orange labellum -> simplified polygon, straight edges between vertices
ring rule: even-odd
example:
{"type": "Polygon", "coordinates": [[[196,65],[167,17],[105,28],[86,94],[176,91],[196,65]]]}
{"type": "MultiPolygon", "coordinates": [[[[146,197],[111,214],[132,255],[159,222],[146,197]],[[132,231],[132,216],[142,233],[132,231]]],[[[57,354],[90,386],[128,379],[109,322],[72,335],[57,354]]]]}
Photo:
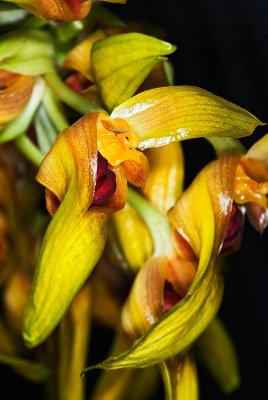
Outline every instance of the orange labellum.
{"type": "Polygon", "coordinates": [[[98,122],[97,135],[97,142],[98,150],[104,158],[108,160],[109,164],[113,166],[117,166],[124,161],[131,160],[135,161],[140,164],[140,152],[136,148],[139,143],[139,138],[136,134],[132,132],[127,122],[120,118],[110,119],[101,114],[98,122]]]}

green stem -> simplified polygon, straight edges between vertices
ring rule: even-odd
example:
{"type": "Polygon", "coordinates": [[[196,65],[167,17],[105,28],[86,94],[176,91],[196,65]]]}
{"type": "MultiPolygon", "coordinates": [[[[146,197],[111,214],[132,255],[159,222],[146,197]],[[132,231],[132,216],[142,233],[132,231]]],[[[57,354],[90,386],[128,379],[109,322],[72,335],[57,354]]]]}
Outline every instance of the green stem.
{"type": "Polygon", "coordinates": [[[206,137],[206,140],[213,146],[216,153],[218,157],[226,153],[232,153],[230,152],[241,153],[245,153],[245,149],[243,145],[238,139],[229,137],[206,137]]]}
{"type": "Polygon", "coordinates": [[[12,140],[26,132],[30,125],[34,115],[41,101],[44,91],[45,86],[43,80],[38,77],[36,83],[33,89],[31,97],[26,106],[18,116],[12,121],[8,124],[0,134],[0,143],[3,143],[12,140]]]}
{"type": "Polygon", "coordinates": [[[75,92],[66,85],[64,83],[61,79],[55,72],[44,75],[44,77],[47,84],[59,98],[63,102],[72,108],[79,113],[84,115],[91,112],[107,112],[102,109],[95,104],[89,102],[85,99],[79,94],[75,92]]]}
{"type": "Polygon", "coordinates": [[[60,104],[57,100],[54,94],[51,89],[47,87],[45,93],[44,97],[43,102],[44,107],[48,115],[58,131],[60,132],[65,129],[70,125],[65,116],[63,112],[62,108],[60,104]]]}
{"type": "Polygon", "coordinates": [[[146,223],[150,231],[154,244],[154,256],[158,256],[162,254],[172,256],[174,252],[173,248],[169,221],[159,212],[144,198],[135,191],[129,187],[128,190],[128,201],[131,206],[140,214],[146,223]]]}
{"type": "Polygon", "coordinates": [[[56,33],[59,39],[59,40],[64,42],[69,41],[83,31],[85,27],[85,23],[86,22],[78,20],[80,21],[75,21],[61,25],[55,24],[56,33]]]}
{"type": "Polygon", "coordinates": [[[25,157],[39,167],[41,162],[44,158],[44,154],[35,146],[27,136],[23,135],[22,135],[18,137],[17,137],[14,142],[19,149],[25,156],[25,157]]]}

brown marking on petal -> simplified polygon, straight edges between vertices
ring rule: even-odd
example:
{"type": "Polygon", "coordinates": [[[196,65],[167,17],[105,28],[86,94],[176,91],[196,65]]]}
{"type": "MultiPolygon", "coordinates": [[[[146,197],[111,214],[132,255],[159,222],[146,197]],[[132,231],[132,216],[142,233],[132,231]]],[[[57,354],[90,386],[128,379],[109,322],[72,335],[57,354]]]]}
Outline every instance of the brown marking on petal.
{"type": "Polygon", "coordinates": [[[228,252],[229,253],[237,249],[241,241],[243,232],[243,215],[241,211],[235,203],[233,201],[231,212],[229,223],[227,229],[225,233],[224,239],[221,250],[221,254],[224,253],[228,252]]]}
{"type": "Polygon", "coordinates": [[[164,313],[167,312],[179,302],[182,298],[174,289],[171,283],[167,281],[165,281],[164,289],[163,304],[163,311],[164,313]]]}

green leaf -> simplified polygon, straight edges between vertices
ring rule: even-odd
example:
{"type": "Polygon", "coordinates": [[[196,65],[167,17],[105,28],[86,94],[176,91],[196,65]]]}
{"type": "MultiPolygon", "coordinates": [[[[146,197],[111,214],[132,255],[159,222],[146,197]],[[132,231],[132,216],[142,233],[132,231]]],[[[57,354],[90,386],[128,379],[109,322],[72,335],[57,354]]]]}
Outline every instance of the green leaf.
{"type": "Polygon", "coordinates": [[[228,332],[219,318],[215,317],[214,319],[208,327],[196,341],[194,349],[199,360],[209,371],[224,393],[231,393],[238,389],[240,382],[240,376],[237,357],[233,343],[228,332]]]}
{"type": "Polygon", "coordinates": [[[168,86],[170,87],[155,88],[138,94],[117,107],[112,111],[111,118],[122,118],[126,120],[136,134],[140,135],[141,141],[138,148],[142,149],[163,145],[171,142],[200,137],[221,136],[241,137],[250,135],[258,125],[264,125],[261,121],[249,112],[238,106],[201,88],[189,86],[168,86]]]}
{"type": "Polygon", "coordinates": [[[0,45],[0,68],[13,72],[28,75],[34,75],[32,76],[41,75],[53,71],[54,67],[54,51],[52,39],[46,32],[34,30],[28,30],[16,30],[2,37],[0,45]]]}
{"type": "Polygon", "coordinates": [[[136,91],[145,78],[158,62],[165,60],[163,56],[173,53],[176,49],[176,47],[167,42],[155,38],[150,36],[138,33],[128,33],[111,36],[97,41],[93,44],[91,55],[92,65],[96,84],[102,96],[102,98],[108,110],[112,110],[116,106],[131,97],[136,91]]]}

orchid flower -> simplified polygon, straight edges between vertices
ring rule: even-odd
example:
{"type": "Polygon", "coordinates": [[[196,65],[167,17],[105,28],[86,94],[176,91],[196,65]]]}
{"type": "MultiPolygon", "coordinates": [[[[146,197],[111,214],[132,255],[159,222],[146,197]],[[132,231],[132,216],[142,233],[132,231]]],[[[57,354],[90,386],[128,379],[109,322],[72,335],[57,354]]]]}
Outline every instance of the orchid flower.
{"type": "Polygon", "coordinates": [[[230,246],[239,243],[241,237],[242,221],[234,227],[236,219],[233,209],[234,175],[239,159],[236,155],[229,155],[211,163],[201,171],[191,185],[178,199],[174,207],[168,212],[173,228],[164,223],[161,215],[136,193],[130,192],[129,200],[150,224],[152,220],[159,226],[156,233],[151,226],[151,235],[161,237],[155,240],[155,252],[139,271],[133,285],[122,313],[122,328],[133,339],[137,339],[129,349],[85,370],[95,368],[113,369],[146,367],[156,364],[160,364],[170,398],[196,398],[197,394],[195,365],[190,355],[182,356],[210,323],[217,312],[221,302],[223,291],[223,283],[218,262],[226,255],[226,247],[230,252],[230,246]],[[163,240],[166,232],[173,232],[175,244],[163,240]],[[225,174],[226,168],[233,171],[233,178],[225,174]],[[192,386],[186,383],[192,382],[192,386]]]}
{"type": "Polygon", "coordinates": [[[127,181],[142,188],[145,184],[149,165],[141,150],[178,140],[213,135],[232,136],[234,130],[237,136],[249,135],[261,122],[248,112],[200,88],[181,86],[150,89],[135,96],[115,108],[109,117],[102,113],[93,113],[85,116],[61,133],[42,163],[37,179],[46,189],[47,208],[53,218],[47,230],[39,255],[29,301],[25,311],[24,330],[24,339],[28,346],[35,346],[40,343],[51,333],[65,313],[75,295],[88,277],[101,255],[105,241],[105,225],[111,213],[124,207],[127,196],[127,181]]]}

